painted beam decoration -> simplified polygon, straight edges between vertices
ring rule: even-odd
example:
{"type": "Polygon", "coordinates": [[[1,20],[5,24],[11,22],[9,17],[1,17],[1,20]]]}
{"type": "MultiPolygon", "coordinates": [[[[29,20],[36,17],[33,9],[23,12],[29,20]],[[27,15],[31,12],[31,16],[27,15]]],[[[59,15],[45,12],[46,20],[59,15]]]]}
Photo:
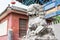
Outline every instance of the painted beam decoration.
{"type": "Polygon", "coordinates": [[[48,18],[56,16],[56,15],[60,15],[60,10],[57,11],[52,13],[51,13],[45,16],[45,18],[48,18]]]}
{"type": "Polygon", "coordinates": [[[6,35],[7,33],[7,19],[6,21],[0,24],[0,36],[6,35]]]}

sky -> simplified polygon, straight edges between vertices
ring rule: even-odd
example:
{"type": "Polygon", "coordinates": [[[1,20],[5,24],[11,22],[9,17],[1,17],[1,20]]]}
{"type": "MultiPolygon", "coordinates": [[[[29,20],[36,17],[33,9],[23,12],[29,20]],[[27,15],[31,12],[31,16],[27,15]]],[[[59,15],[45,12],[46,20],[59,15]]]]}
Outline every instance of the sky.
{"type": "MultiPolygon", "coordinates": [[[[5,10],[9,3],[10,4],[11,4],[11,0],[0,0],[0,14],[5,10]]],[[[16,1],[15,7],[16,6],[21,7],[27,9],[28,6],[23,5],[20,3],[16,1]]]]}
{"type": "Polygon", "coordinates": [[[12,0],[0,0],[0,15],[2,11],[3,12],[6,8],[10,2],[12,0]]]}

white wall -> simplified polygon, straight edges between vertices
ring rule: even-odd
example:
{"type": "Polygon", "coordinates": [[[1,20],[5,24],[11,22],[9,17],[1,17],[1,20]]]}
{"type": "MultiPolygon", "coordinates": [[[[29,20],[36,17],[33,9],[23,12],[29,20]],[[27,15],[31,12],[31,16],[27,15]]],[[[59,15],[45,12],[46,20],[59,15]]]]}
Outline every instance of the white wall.
{"type": "Polygon", "coordinates": [[[59,24],[55,24],[54,27],[55,31],[54,31],[56,36],[58,39],[59,40],[60,40],[60,22],[59,24]]]}
{"type": "Polygon", "coordinates": [[[7,19],[6,21],[0,24],[0,36],[6,35],[7,33],[7,19]]]}
{"type": "Polygon", "coordinates": [[[50,27],[52,27],[54,32],[57,39],[60,40],[60,23],[57,24],[50,25],[50,27]]]}

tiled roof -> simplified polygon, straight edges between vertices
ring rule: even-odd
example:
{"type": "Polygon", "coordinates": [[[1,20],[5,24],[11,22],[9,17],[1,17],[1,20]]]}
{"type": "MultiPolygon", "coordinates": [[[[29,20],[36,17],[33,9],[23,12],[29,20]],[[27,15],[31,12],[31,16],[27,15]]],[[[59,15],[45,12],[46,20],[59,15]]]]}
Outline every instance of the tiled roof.
{"type": "Polygon", "coordinates": [[[4,10],[2,9],[3,10],[1,14],[0,12],[0,15],[4,13],[7,9],[8,7],[9,6],[13,9],[22,11],[26,11],[28,7],[29,6],[26,6],[16,1],[16,4],[12,5],[13,4],[7,4],[9,5],[8,6],[7,6],[6,6],[4,10]]]}

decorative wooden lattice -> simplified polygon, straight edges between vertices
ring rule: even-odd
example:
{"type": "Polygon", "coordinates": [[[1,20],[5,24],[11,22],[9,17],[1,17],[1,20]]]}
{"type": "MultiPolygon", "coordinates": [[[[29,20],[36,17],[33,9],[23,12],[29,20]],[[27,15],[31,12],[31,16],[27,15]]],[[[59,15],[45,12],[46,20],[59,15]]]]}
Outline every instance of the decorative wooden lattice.
{"type": "Polygon", "coordinates": [[[23,4],[28,5],[36,3],[38,3],[42,5],[50,1],[53,1],[51,0],[16,0],[22,3],[23,4]]]}

